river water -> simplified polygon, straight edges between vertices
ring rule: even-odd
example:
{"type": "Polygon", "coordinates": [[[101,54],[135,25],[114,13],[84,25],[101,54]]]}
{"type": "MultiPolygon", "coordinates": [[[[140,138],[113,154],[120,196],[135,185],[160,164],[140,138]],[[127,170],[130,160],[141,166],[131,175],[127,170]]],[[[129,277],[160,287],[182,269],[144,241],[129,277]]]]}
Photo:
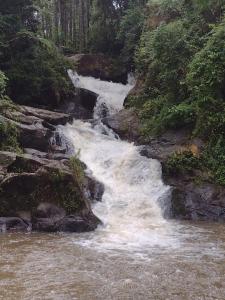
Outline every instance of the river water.
{"type": "Polygon", "coordinates": [[[128,299],[137,300],[159,299],[166,300],[225,299],[225,236],[223,224],[196,223],[171,221],[165,219],[164,214],[169,208],[170,187],[163,184],[161,177],[161,166],[158,161],[140,156],[137,147],[118,138],[115,133],[101,123],[101,115],[106,112],[110,115],[122,109],[124,99],[134,84],[131,79],[127,85],[105,82],[92,78],[79,76],[70,72],[70,76],[75,86],[85,88],[99,94],[94,114],[94,121],[86,122],[75,120],[72,125],[59,128],[72,143],[81,160],[85,162],[93,176],[105,185],[105,190],[102,201],[93,205],[93,211],[104,223],[95,232],[82,234],[5,234],[0,237],[0,299],[41,299],[124,300],[128,299]]]}

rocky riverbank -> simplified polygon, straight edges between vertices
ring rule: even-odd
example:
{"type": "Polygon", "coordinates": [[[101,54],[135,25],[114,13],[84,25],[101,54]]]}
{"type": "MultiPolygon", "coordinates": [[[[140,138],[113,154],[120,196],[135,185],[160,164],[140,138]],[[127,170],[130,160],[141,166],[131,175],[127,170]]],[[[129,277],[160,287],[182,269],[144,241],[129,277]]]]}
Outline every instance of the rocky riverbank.
{"type": "Polygon", "coordinates": [[[164,182],[172,187],[171,206],[171,218],[190,220],[225,221],[225,188],[212,183],[206,178],[204,173],[198,170],[191,173],[176,173],[176,172],[168,174],[166,167],[169,158],[176,153],[181,153],[187,151],[191,151],[195,156],[200,154],[204,145],[203,141],[199,139],[195,139],[191,138],[190,132],[187,130],[168,131],[156,138],[146,139],[141,136],[141,127],[138,115],[134,109],[125,109],[113,116],[103,119],[103,123],[112,129],[123,139],[133,142],[137,145],[140,145],[140,153],[149,158],[158,159],[162,164],[164,182]]]}
{"type": "Polygon", "coordinates": [[[23,106],[17,106],[13,109],[5,109],[1,117],[5,123],[13,123],[18,132],[18,138],[21,149],[21,153],[0,151],[0,231],[28,231],[32,230],[50,232],[62,231],[71,232],[80,232],[93,230],[102,222],[92,213],[90,202],[100,200],[104,189],[102,185],[94,180],[83,165],[78,158],[73,158],[67,153],[70,147],[57,130],[57,125],[64,125],[68,122],[72,122],[72,116],[68,114],[60,113],[47,110],[23,106]]]}

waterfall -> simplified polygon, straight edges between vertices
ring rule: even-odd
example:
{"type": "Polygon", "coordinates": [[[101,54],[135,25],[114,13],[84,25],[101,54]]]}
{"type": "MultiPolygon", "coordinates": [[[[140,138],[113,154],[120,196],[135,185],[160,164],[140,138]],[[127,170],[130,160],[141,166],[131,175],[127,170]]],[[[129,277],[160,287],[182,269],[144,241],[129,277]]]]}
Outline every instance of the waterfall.
{"type": "Polygon", "coordinates": [[[100,227],[95,235],[95,239],[108,247],[140,246],[157,243],[167,243],[167,232],[168,226],[167,222],[163,217],[163,212],[161,207],[162,199],[167,199],[171,189],[162,182],[162,177],[161,164],[156,160],[147,158],[140,155],[137,147],[130,143],[118,139],[112,130],[102,124],[100,118],[102,105],[106,106],[110,115],[122,109],[124,100],[128,93],[133,87],[133,80],[126,85],[110,82],[106,82],[93,78],[80,76],[70,70],[69,74],[75,86],[84,88],[94,92],[99,95],[94,113],[95,125],[79,120],[74,120],[73,124],[66,125],[63,130],[67,138],[71,140],[75,148],[80,154],[80,158],[88,167],[96,179],[104,184],[105,190],[103,197],[102,202],[96,203],[93,208],[94,213],[103,221],[104,226],[100,227]]]}

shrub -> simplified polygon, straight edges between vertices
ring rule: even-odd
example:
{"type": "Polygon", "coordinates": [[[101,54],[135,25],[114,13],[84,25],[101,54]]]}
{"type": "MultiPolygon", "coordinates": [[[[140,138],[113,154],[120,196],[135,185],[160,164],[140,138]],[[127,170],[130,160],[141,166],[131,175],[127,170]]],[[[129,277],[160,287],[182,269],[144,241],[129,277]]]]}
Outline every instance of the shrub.
{"type": "Polygon", "coordinates": [[[13,123],[4,121],[4,119],[0,117],[0,150],[7,151],[17,152],[21,152],[21,149],[18,142],[18,131],[16,127],[13,123]]]}
{"type": "Polygon", "coordinates": [[[167,161],[164,166],[166,174],[171,175],[176,175],[189,173],[187,174],[193,174],[193,170],[195,170],[201,168],[202,163],[200,158],[193,156],[192,152],[188,151],[172,154],[167,161]]]}

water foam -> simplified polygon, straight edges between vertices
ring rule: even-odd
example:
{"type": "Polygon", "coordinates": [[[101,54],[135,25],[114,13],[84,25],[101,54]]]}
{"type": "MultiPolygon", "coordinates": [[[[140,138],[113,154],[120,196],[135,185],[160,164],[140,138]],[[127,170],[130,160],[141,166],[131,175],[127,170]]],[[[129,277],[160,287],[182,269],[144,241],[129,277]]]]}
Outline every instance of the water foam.
{"type": "MultiPolygon", "coordinates": [[[[132,144],[119,139],[105,126],[99,120],[96,125],[78,120],[75,120],[72,125],[69,124],[63,128],[64,134],[71,140],[74,145],[75,149],[80,151],[80,158],[88,167],[92,172],[94,177],[105,185],[105,191],[103,197],[102,202],[96,203],[93,208],[94,213],[103,221],[104,226],[99,228],[93,239],[101,245],[109,248],[138,247],[143,247],[143,245],[166,245],[170,242],[168,236],[169,226],[163,217],[163,212],[160,206],[162,199],[168,199],[171,189],[163,184],[162,179],[161,165],[157,160],[149,159],[140,155],[137,147],[132,144]]],[[[75,86],[85,88],[99,94],[97,106],[102,103],[107,106],[110,115],[122,109],[124,100],[126,96],[133,86],[132,84],[123,85],[110,82],[106,82],[89,77],[78,76],[76,73],[69,72],[70,76],[75,86]]],[[[94,118],[98,119],[99,115],[95,113],[94,118]]]]}

